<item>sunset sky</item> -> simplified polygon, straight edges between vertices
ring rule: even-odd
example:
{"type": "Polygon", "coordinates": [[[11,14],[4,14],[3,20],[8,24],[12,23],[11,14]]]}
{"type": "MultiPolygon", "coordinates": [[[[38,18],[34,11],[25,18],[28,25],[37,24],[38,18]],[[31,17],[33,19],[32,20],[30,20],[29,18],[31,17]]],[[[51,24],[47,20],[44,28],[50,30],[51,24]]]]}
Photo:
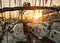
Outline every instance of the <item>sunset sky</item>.
{"type": "MultiPolygon", "coordinates": [[[[18,6],[19,6],[19,2],[20,2],[20,6],[25,2],[27,1],[31,3],[30,4],[34,6],[35,4],[35,0],[25,0],[19,1],[21,0],[16,0],[16,4],[15,6],[15,1],[14,0],[10,0],[11,1],[10,5],[11,7],[18,6]],[[33,1],[33,2],[32,3],[32,1],[33,1]]],[[[9,0],[3,0],[2,1],[2,6],[5,7],[9,7],[9,0]]],[[[56,6],[60,5],[60,0],[52,0],[52,7],[54,5],[58,5],[56,6]]],[[[50,4],[50,2],[51,0],[47,0],[47,4],[46,2],[45,6],[49,6],[50,4]]],[[[36,0],[36,6],[39,6],[39,0],[36,0]]],[[[42,1],[44,0],[41,0],[41,4],[42,6],[42,1]]]]}
{"type": "MultiPolygon", "coordinates": [[[[10,3],[10,7],[13,7],[22,6],[24,2],[30,2],[31,6],[35,6],[35,0],[15,0],[17,1],[13,0],[1,0],[2,2],[2,8],[7,7],[9,7],[9,1],[10,3]]],[[[11,13],[11,17],[14,18],[18,17],[19,15],[19,11],[14,11],[12,12],[11,13]]],[[[60,0],[52,0],[52,3],[51,6],[56,5],[56,6],[60,5],[60,0]]],[[[26,13],[28,11],[25,12],[24,17],[27,15],[29,19],[29,16],[32,20],[33,14],[30,14],[34,12],[32,11],[29,12],[31,13],[26,13]],[[28,14],[29,14],[29,15],[28,16],[28,14]]],[[[44,3],[44,6],[50,6],[50,2],[51,0],[47,0],[47,3],[44,3]]],[[[3,15],[7,18],[9,18],[9,12],[5,12],[3,15]]],[[[36,6],[39,6],[39,0],[36,0],[36,6]]],[[[43,6],[43,2],[42,4],[43,0],[41,0],[41,6],[43,6]]],[[[46,0],[43,1],[45,2],[46,0]]],[[[35,13],[36,16],[35,17],[37,16],[38,17],[35,13]]],[[[37,11],[36,10],[36,12],[37,12],[37,11]]],[[[40,13],[41,15],[41,12],[40,13]]]]}

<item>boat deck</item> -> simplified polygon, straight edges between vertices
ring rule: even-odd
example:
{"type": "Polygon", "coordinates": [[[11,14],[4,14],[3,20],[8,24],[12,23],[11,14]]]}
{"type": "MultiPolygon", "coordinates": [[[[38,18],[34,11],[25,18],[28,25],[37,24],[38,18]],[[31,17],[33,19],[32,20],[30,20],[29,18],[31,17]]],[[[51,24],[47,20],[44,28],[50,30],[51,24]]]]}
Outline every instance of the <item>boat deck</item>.
{"type": "Polygon", "coordinates": [[[25,33],[26,37],[27,37],[27,41],[22,42],[24,41],[18,41],[15,43],[55,43],[55,42],[47,38],[45,38],[39,39],[30,32],[29,31],[25,33]],[[34,40],[34,41],[33,42],[33,40],[34,40]]]}

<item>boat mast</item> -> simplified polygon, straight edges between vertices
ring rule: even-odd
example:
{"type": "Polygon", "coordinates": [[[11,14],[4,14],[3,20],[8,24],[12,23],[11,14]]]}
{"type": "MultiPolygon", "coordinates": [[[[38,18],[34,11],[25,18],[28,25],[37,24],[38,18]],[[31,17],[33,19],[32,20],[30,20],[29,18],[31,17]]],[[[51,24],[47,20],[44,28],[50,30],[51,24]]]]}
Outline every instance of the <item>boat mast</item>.
{"type": "MultiPolygon", "coordinates": [[[[11,12],[9,10],[9,17],[11,20],[11,12]]],[[[9,7],[11,7],[11,0],[9,0],[9,7]]]]}
{"type": "MultiPolygon", "coordinates": [[[[39,0],[39,6],[41,6],[41,0],[39,0]]],[[[40,8],[38,14],[39,12],[39,20],[40,18],[40,11],[41,13],[40,8]]]]}
{"type": "Polygon", "coordinates": [[[50,7],[52,4],[52,0],[50,0],[50,7]]]}
{"type": "MultiPolygon", "coordinates": [[[[19,17],[17,17],[21,19],[21,23],[22,22],[23,16],[23,11],[21,10],[19,10],[19,17]]],[[[22,2],[22,0],[19,0],[19,6],[21,6],[22,2]]]]}
{"type": "MultiPolygon", "coordinates": [[[[0,0],[0,6],[2,9],[2,0],[0,0]]],[[[1,17],[3,18],[3,13],[1,13],[1,17]]]]}
{"type": "MultiPolygon", "coordinates": [[[[42,21],[44,21],[44,10],[43,8],[42,15],[42,21]]],[[[44,0],[42,1],[42,5],[44,8],[44,0]]]]}
{"type": "MultiPolygon", "coordinates": [[[[18,19],[21,19],[22,17],[21,18],[22,14],[21,14],[21,10],[19,10],[19,16],[18,16],[18,19]],[[21,15],[21,16],[20,15],[21,15]]],[[[19,8],[22,5],[22,0],[19,0],[19,8]]]]}
{"type": "Polygon", "coordinates": [[[41,6],[41,0],[39,0],[39,6],[41,6]]]}

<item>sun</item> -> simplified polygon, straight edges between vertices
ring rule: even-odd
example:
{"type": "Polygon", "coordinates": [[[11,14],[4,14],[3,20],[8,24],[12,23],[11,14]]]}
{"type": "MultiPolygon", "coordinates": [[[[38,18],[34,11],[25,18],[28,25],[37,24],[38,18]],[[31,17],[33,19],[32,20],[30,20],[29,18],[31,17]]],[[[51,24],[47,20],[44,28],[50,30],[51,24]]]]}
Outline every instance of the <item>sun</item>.
{"type": "Polygon", "coordinates": [[[39,15],[37,14],[35,14],[34,17],[34,19],[39,19],[39,15]]]}
{"type": "Polygon", "coordinates": [[[36,10],[34,16],[34,20],[38,20],[39,19],[39,15],[38,10],[36,10]]]}

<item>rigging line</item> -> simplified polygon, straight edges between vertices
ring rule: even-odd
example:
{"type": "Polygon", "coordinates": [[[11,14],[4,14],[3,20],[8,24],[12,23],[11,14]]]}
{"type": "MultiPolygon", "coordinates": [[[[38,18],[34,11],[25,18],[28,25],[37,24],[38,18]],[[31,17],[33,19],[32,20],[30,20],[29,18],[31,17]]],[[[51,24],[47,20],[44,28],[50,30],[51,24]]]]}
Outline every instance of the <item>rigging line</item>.
{"type": "Polygon", "coordinates": [[[16,5],[16,0],[14,0],[14,4],[16,5]]]}
{"type": "MultiPolygon", "coordinates": [[[[35,15],[35,9],[33,14],[35,15]]],[[[35,1],[35,7],[36,5],[36,0],[35,1]]]]}
{"type": "MultiPolygon", "coordinates": [[[[35,1],[34,5],[35,4],[34,6],[36,6],[36,0],[35,1]]],[[[35,15],[35,11],[34,9],[33,15],[35,15]]],[[[33,3],[33,2],[32,1],[32,3],[33,3]]]]}
{"type": "Polygon", "coordinates": [[[41,6],[44,6],[44,0],[43,1],[43,5],[41,6]]]}
{"type": "Polygon", "coordinates": [[[19,6],[22,5],[22,0],[19,0],[19,6]]]}
{"type": "Polygon", "coordinates": [[[39,6],[41,6],[41,0],[39,0],[39,6]]]}
{"type": "Polygon", "coordinates": [[[29,0],[28,1],[29,3],[29,0]]]}
{"type": "Polygon", "coordinates": [[[35,1],[35,7],[36,5],[36,0],[35,1]]]}
{"type": "Polygon", "coordinates": [[[52,4],[52,0],[50,0],[50,7],[52,4]]]}
{"type": "MultiPolygon", "coordinates": [[[[11,7],[11,0],[9,0],[9,7],[11,7]]],[[[11,12],[9,10],[9,18],[11,18],[11,12]]]]}
{"type": "MultiPolygon", "coordinates": [[[[50,0],[50,8],[52,4],[52,0],[50,0]]],[[[49,14],[48,15],[49,17],[49,14]]]]}
{"type": "Polygon", "coordinates": [[[32,1],[32,7],[33,5],[33,0],[32,1]]]}
{"type": "Polygon", "coordinates": [[[27,3],[27,0],[26,1],[27,3]]]}
{"type": "Polygon", "coordinates": [[[29,0],[26,0],[27,3],[29,0]]]}
{"type": "Polygon", "coordinates": [[[0,5],[2,9],[2,0],[0,0],[0,5]]]}
{"type": "MultiPolygon", "coordinates": [[[[41,6],[41,0],[39,0],[39,6],[41,6]]],[[[40,9],[38,13],[39,13],[39,17],[40,15],[40,9]]]]}
{"type": "MultiPolygon", "coordinates": [[[[19,0],[19,7],[22,3],[22,0],[19,0]]],[[[19,15],[20,17],[20,12],[21,12],[19,9],[19,15]]],[[[19,17],[18,18],[19,20],[19,17]]]]}
{"type": "MultiPolygon", "coordinates": [[[[32,1],[32,7],[33,5],[34,7],[33,0],[32,1]]],[[[34,11],[31,12],[34,14],[34,11]]],[[[33,20],[33,17],[32,18],[33,20]]]]}
{"type": "MultiPolygon", "coordinates": [[[[2,0],[0,0],[0,5],[2,9],[2,0]]],[[[1,13],[2,19],[3,17],[3,13],[1,13]]]]}
{"type": "MultiPolygon", "coordinates": [[[[43,8],[42,14],[43,18],[42,19],[43,22],[44,20],[43,21],[44,17],[44,9],[43,8]]],[[[44,8],[44,0],[43,1],[43,5],[42,5],[44,8]]]]}
{"type": "MultiPolygon", "coordinates": [[[[18,2],[19,8],[22,4],[22,0],[16,0],[20,2],[18,2]]],[[[19,13],[17,17],[19,20],[20,16],[20,12],[22,12],[20,10],[18,11],[19,13]]]]}

